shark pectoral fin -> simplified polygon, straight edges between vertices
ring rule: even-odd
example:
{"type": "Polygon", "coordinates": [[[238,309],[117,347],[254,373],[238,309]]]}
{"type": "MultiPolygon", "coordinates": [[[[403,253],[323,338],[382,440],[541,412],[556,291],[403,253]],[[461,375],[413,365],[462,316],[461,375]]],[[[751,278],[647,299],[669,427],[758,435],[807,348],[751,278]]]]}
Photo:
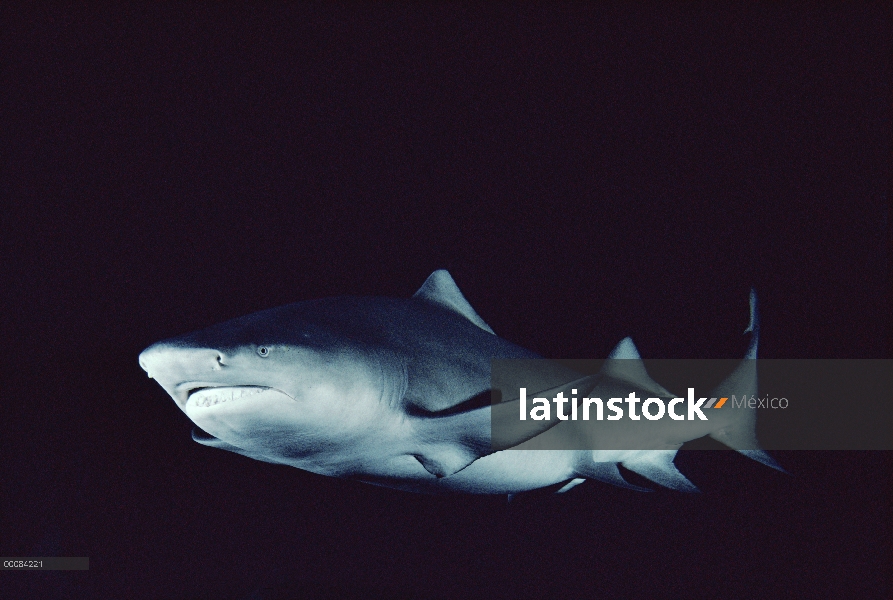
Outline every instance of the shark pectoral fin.
{"type": "Polygon", "coordinates": [[[490,391],[488,390],[452,408],[437,412],[426,411],[416,407],[408,413],[414,418],[414,423],[419,435],[418,442],[420,451],[407,454],[414,457],[428,472],[439,478],[447,477],[460,471],[479,458],[494,453],[491,443],[491,418],[490,391]]]}
{"type": "Polygon", "coordinates": [[[530,393],[526,393],[525,416],[524,420],[519,419],[522,409],[520,398],[495,404],[491,408],[492,440],[491,440],[493,451],[514,447],[543,433],[563,421],[559,419],[557,411],[550,411],[550,418],[541,420],[532,419],[527,413],[531,408],[531,399],[539,397],[545,398],[551,402],[552,398],[562,392],[566,398],[572,398],[576,396],[583,397],[594,387],[601,377],[600,375],[591,375],[574,380],[549,389],[530,393]]]}
{"type": "Polygon", "coordinates": [[[492,330],[475,311],[461,292],[448,271],[441,269],[433,272],[415,294],[412,298],[429,302],[457,313],[461,315],[483,330],[495,334],[492,330]]]}

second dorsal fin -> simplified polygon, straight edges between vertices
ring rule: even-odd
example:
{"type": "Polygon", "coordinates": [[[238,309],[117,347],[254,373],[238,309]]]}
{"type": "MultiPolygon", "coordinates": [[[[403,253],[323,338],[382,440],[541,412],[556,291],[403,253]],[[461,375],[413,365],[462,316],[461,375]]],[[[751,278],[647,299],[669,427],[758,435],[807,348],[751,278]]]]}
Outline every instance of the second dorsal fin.
{"type": "Polygon", "coordinates": [[[605,362],[600,372],[601,374],[632,383],[660,397],[672,397],[672,394],[656,382],[649,376],[639,353],[631,338],[625,337],[612,351],[605,362]]]}

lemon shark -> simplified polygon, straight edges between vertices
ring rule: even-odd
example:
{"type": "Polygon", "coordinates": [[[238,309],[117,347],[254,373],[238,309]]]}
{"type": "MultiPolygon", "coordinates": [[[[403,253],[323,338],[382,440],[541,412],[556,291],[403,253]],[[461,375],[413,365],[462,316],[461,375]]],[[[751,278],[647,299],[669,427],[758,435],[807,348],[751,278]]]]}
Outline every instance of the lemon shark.
{"type": "MultiPolygon", "coordinates": [[[[622,478],[618,464],[660,485],[682,491],[698,491],[672,464],[681,443],[708,435],[766,465],[781,469],[755,442],[755,410],[739,409],[703,420],[601,425],[595,435],[613,436],[613,445],[582,450],[539,449],[538,442],[578,424],[555,417],[515,422],[499,442],[505,450],[493,451],[490,420],[504,414],[518,415],[518,393],[491,405],[491,361],[495,359],[539,359],[537,354],[498,337],[470,305],[446,270],[437,270],[410,299],[347,296],[300,302],[259,312],[151,345],[139,355],[139,365],[163,388],[196,426],[191,435],[196,442],[270,463],[288,465],[327,476],[342,477],[414,492],[455,492],[509,495],[554,485],[562,493],[588,478],[643,491],[622,478]]],[[[577,393],[609,398],[619,382],[648,396],[675,397],[650,378],[630,337],[621,340],[597,375],[585,376],[546,360],[531,377],[538,396],[577,393]]],[[[755,295],[751,292],[748,351],[739,366],[712,394],[716,396],[745,392],[756,396],[756,358],[758,327],[755,295]]]]}

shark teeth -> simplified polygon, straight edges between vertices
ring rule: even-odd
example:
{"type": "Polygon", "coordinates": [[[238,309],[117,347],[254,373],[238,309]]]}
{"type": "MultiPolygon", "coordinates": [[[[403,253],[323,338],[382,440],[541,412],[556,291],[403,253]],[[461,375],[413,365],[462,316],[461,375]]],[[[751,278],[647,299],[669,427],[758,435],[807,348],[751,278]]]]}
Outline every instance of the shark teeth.
{"type": "Polygon", "coordinates": [[[200,407],[206,407],[249,396],[261,393],[271,388],[265,387],[250,386],[248,387],[227,387],[205,388],[191,394],[190,399],[191,403],[200,407]]]}

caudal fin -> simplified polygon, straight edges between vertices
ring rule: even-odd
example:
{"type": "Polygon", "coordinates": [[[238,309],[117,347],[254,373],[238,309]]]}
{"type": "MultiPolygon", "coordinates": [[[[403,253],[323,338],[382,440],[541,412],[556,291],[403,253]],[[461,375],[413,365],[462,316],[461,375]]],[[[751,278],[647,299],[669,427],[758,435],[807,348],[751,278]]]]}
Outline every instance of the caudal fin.
{"type": "MultiPolygon", "coordinates": [[[[751,333],[751,339],[743,360],[731,374],[713,391],[711,401],[704,410],[717,410],[716,417],[717,428],[709,433],[710,437],[750,458],[782,472],[786,472],[770,455],[760,448],[755,432],[756,420],[756,409],[737,399],[738,395],[747,399],[757,396],[757,354],[759,339],[759,318],[756,293],[750,290],[750,319],[745,333],[751,333]]],[[[699,492],[698,488],[677,470],[673,462],[680,444],[670,444],[664,449],[625,451],[580,451],[575,469],[577,477],[558,491],[563,492],[578,484],[583,477],[638,491],[651,491],[628,482],[621,475],[618,464],[664,487],[685,492],[699,492]]],[[[612,352],[599,374],[635,384],[657,396],[673,397],[647,374],[640,356],[631,339],[625,338],[612,352]]]]}
{"type": "MultiPolygon", "coordinates": [[[[732,417],[731,423],[709,434],[714,439],[750,458],[782,472],[786,472],[768,453],[761,449],[756,436],[756,409],[740,405],[729,406],[732,417]]],[[[756,292],[751,288],[750,297],[750,322],[744,333],[751,333],[751,339],[743,361],[739,365],[713,392],[712,396],[718,398],[736,398],[740,396],[746,399],[758,396],[757,375],[757,353],[759,338],[759,318],[756,292]]]]}

